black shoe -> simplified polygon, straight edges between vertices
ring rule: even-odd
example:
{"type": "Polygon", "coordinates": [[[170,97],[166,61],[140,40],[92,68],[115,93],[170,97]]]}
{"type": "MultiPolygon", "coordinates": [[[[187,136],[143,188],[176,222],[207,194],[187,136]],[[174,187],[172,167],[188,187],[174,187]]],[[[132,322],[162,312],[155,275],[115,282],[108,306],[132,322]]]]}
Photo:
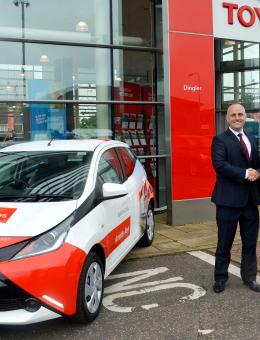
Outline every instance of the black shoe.
{"type": "Polygon", "coordinates": [[[255,292],[259,292],[260,294],[260,284],[259,284],[255,281],[244,281],[244,284],[249,287],[249,288],[255,292]]]}
{"type": "Polygon", "coordinates": [[[225,289],[225,282],[223,281],[216,281],[213,286],[213,289],[215,293],[220,293],[224,291],[225,289]]]}

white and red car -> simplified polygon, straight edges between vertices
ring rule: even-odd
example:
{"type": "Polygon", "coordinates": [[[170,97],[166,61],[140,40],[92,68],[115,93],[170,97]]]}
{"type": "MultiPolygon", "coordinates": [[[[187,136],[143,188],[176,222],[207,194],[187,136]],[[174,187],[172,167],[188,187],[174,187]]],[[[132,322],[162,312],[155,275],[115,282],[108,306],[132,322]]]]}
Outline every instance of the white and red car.
{"type": "Polygon", "coordinates": [[[71,317],[81,322],[92,321],[98,314],[102,303],[104,280],[139,240],[145,246],[152,244],[154,233],[154,220],[153,216],[154,194],[141,163],[134,157],[127,145],[121,142],[96,140],[70,140],[68,141],[41,141],[17,144],[0,150],[0,324],[25,324],[37,322],[61,316],[71,317]]]}

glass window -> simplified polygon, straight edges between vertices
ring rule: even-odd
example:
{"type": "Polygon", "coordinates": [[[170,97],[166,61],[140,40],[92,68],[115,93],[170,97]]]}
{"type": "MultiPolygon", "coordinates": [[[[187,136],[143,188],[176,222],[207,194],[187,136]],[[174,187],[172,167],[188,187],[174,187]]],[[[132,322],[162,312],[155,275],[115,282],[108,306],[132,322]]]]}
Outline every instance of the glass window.
{"type": "Polygon", "coordinates": [[[111,149],[104,152],[100,159],[98,167],[98,175],[99,181],[100,179],[102,183],[117,183],[119,184],[123,182],[123,175],[121,165],[114,149],[111,149]]]}
{"type": "Polygon", "coordinates": [[[73,199],[77,198],[82,194],[88,174],[89,166],[92,156],[92,152],[78,151],[80,152],[33,152],[29,152],[3,153],[0,152],[0,187],[1,191],[0,200],[1,196],[5,196],[4,200],[13,200],[17,199],[26,201],[54,201],[62,199],[73,199]]]}
{"type": "Polygon", "coordinates": [[[80,47],[40,44],[26,44],[20,43],[0,42],[1,53],[0,58],[0,100],[8,99],[13,100],[19,99],[44,100],[70,99],[71,100],[110,100],[110,54],[108,49],[80,47]]]}
{"type": "Polygon", "coordinates": [[[156,47],[161,48],[163,48],[163,35],[162,28],[163,30],[162,13],[162,0],[155,0],[155,25],[156,43],[156,47]]]}
{"type": "Polygon", "coordinates": [[[243,103],[247,110],[255,109],[260,107],[260,73],[259,69],[260,63],[260,44],[240,41],[224,40],[216,40],[216,46],[219,46],[220,50],[220,61],[219,65],[216,65],[216,69],[220,71],[220,79],[222,95],[222,99],[221,108],[225,110],[229,104],[235,101],[239,101],[243,103]]]}
{"type": "MultiPolygon", "coordinates": [[[[133,152],[138,156],[149,155],[153,155],[157,154],[157,130],[156,121],[157,109],[155,105],[143,105],[139,104],[133,105],[128,104],[126,105],[114,105],[114,139],[122,141],[128,144],[133,152]]],[[[163,116],[161,120],[160,129],[161,133],[164,133],[163,126],[163,116]]]]}
{"type": "Polygon", "coordinates": [[[23,37],[27,39],[35,39],[51,41],[62,41],[88,43],[109,43],[110,38],[109,21],[109,1],[105,0],[77,0],[71,1],[49,0],[40,1],[38,0],[28,0],[14,1],[0,0],[0,6],[1,10],[0,17],[1,26],[0,27],[0,36],[6,38],[23,37]]]}
{"type": "Polygon", "coordinates": [[[157,101],[163,102],[164,100],[164,67],[163,58],[163,54],[158,53],[156,56],[157,66],[157,92],[156,97],[157,95],[157,101]]]}
{"type": "Polygon", "coordinates": [[[135,166],[135,158],[131,152],[128,148],[118,148],[123,162],[127,177],[131,176],[134,170],[135,166]]]}
{"type": "Polygon", "coordinates": [[[223,85],[222,89],[223,91],[222,95],[223,99],[223,108],[225,108],[234,101],[239,101],[243,103],[248,109],[255,108],[260,108],[260,70],[248,70],[248,71],[229,73],[223,73],[223,85]]]}
{"type": "Polygon", "coordinates": [[[114,93],[115,100],[140,101],[154,101],[156,97],[155,90],[155,58],[153,53],[132,51],[114,50],[114,82],[115,86],[114,93]]]}
{"type": "Polygon", "coordinates": [[[110,106],[101,104],[98,105],[92,104],[24,104],[16,103],[12,104],[0,103],[0,148],[10,144],[22,141],[38,140],[61,139],[112,138],[110,106]]]}
{"type": "Polygon", "coordinates": [[[119,0],[113,0],[113,43],[115,44],[143,46],[154,46],[154,2],[149,0],[133,0],[129,1],[119,0]]]}
{"type": "Polygon", "coordinates": [[[259,44],[246,42],[227,40],[222,40],[221,43],[221,59],[223,62],[234,61],[244,61],[243,63],[237,64],[241,66],[239,67],[248,65],[249,66],[253,59],[254,61],[259,63],[259,44]]]}
{"type": "Polygon", "coordinates": [[[228,105],[234,102],[240,102],[244,105],[247,112],[247,117],[244,129],[255,137],[258,142],[260,141],[259,126],[260,118],[259,114],[260,110],[260,44],[241,41],[222,40],[218,39],[215,41],[220,58],[216,65],[216,87],[218,92],[216,95],[217,101],[216,126],[218,132],[222,132],[226,128],[225,115],[228,105]]]}

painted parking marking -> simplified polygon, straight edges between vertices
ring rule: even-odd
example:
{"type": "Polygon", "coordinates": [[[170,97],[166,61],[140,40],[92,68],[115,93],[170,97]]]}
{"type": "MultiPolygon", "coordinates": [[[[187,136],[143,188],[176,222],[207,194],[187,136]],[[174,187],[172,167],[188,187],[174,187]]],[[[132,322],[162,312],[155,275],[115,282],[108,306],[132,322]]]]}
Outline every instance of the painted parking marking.
{"type": "Polygon", "coordinates": [[[199,329],[198,332],[199,335],[206,335],[210,334],[214,332],[214,329],[202,330],[199,329]]]}
{"type": "MultiPolygon", "coordinates": [[[[211,255],[201,251],[192,251],[194,252],[189,252],[187,253],[212,265],[215,265],[215,256],[211,255]]],[[[228,272],[234,275],[234,276],[241,277],[240,274],[240,268],[232,264],[230,264],[229,267],[228,272]]],[[[260,277],[258,274],[256,280],[259,284],[260,282],[260,277]]]]}
{"type": "MultiPolygon", "coordinates": [[[[103,302],[104,307],[114,312],[128,313],[134,311],[136,307],[128,306],[121,306],[114,301],[127,297],[134,296],[158,291],[175,288],[183,288],[191,290],[192,293],[179,299],[180,302],[184,302],[197,299],[205,295],[206,291],[201,287],[194,284],[182,282],[176,282],[184,279],[179,276],[166,279],[140,283],[136,283],[142,280],[150,278],[161,273],[163,273],[169,270],[167,267],[160,267],[156,268],[120,274],[112,275],[107,278],[107,281],[118,279],[127,278],[126,280],[111,285],[105,288],[103,302]]],[[[150,305],[144,305],[140,307],[148,311],[148,307],[154,308],[159,307],[158,302],[150,305]]]]}
{"type": "Polygon", "coordinates": [[[146,305],[142,305],[141,307],[146,310],[149,310],[153,308],[159,307],[160,306],[156,303],[154,304],[146,305]]]}

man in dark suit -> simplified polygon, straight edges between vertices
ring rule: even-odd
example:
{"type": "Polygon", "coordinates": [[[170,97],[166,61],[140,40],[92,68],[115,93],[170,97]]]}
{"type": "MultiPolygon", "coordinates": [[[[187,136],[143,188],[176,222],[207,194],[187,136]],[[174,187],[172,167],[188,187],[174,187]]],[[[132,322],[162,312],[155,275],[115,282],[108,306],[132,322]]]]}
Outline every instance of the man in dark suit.
{"type": "Polygon", "coordinates": [[[216,218],[218,229],[218,242],[216,251],[215,270],[215,282],[212,289],[217,293],[224,291],[226,282],[228,279],[228,268],[230,261],[230,256],[232,246],[236,232],[238,221],[240,226],[240,233],[242,241],[241,277],[245,285],[256,292],[260,292],[260,285],[256,282],[257,268],[256,248],[259,226],[259,219],[258,206],[260,199],[257,184],[260,175],[259,152],[254,137],[247,134],[242,130],[246,120],[246,115],[245,108],[240,104],[235,103],[229,106],[226,117],[229,128],[223,133],[214,137],[212,144],[212,161],[216,174],[216,182],[212,196],[212,200],[216,205],[216,218]]]}

